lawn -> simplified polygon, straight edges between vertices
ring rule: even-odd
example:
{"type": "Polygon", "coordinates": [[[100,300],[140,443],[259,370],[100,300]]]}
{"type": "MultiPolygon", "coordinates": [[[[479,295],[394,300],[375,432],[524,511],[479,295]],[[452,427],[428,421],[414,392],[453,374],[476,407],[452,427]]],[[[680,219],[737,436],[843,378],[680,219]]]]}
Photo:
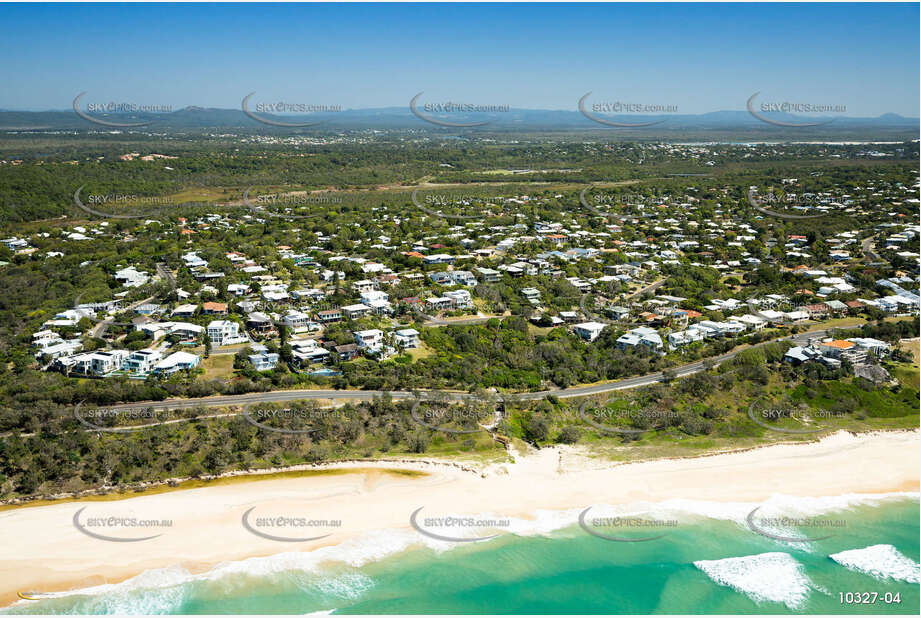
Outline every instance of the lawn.
{"type": "Polygon", "coordinates": [[[225,378],[230,378],[233,374],[233,366],[235,355],[214,355],[210,357],[202,359],[201,366],[205,369],[204,379],[225,378]]]}
{"type": "Polygon", "coordinates": [[[435,352],[424,343],[420,341],[420,346],[416,348],[405,350],[404,352],[412,358],[413,362],[415,362],[421,359],[431,357],[435,352]]]}

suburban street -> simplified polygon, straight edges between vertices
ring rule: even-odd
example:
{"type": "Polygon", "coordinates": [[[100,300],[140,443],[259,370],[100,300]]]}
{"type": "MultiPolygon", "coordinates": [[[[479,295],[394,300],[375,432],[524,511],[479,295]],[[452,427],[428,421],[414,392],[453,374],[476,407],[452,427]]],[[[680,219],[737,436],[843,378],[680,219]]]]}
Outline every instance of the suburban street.
{"type": "MultiPolygon", "coordinates": [[[[148,401],[106,406],[107,409],[125,409],[150,408],[156,410],[197,408],[201,406],[212,407],[315,399],[368,400],[388,394],[395,399],[415,398],[415,393],[407,391],[297,389],[264,393],[250,393],[238,395],[209,397],[197,399],[169,399],[158,402],[148,401]]],[[[642,387],[662,381],[662,371],[649,374],[593,385],[571,387],[563,389],[518,393],[505,396],[509,399],[520,400],[539,400],[551,394],[559,398],[582,397],[642,387]]],[[[718,365],[731,359],[749,347],[743,347],[718,356],[707,358],[671,369],[676,377],[684,377],[704,370],[706,363],[711,362],[718,365]]],[[[809,338],[827,336],[831,329],[821,329],[788,336],[762,343],[752,347],[789,339],[798,344],[806,343],[809,338]]],[[[430,391],[419,391],[420,396],[435,395],[456,400],[463,400],[477,397],[472,394],[454,390],[430,391]]]]}

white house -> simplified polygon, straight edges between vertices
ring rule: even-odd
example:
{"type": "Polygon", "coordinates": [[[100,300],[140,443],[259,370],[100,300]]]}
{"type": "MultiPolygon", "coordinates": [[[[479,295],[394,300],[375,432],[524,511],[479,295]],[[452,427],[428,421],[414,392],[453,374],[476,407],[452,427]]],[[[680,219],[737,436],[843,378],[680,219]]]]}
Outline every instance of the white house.
{"type": "Polygon", "coordinates": [[[303,339],[299,340],[292,340],[290,343],[294,360],[300,367],[306,364],[326,362],[332,354],[323,347],[320,347],[314,339],[303,339]]]}
{"type": "Polygon", "coordinates": [[[162,358],[162,354],[156,350],[145,350],[133,351],[128,357],[123,365],[124,370],[132,373],[141,374],[149,373],[162,358]]]}
{"type": "Polygon", "coordinates": [[[695,327],[693,327],[683,331],[678,331],[667,334],[667,340],[669,345],[672,349],[692,343],[701,341],[705,339],[705,335],[704,331],[695,327]]]}
{"type": "Polygon", "coordinates": [[[295,333],[304,332],[310,330],[310,326],[313,322],[310,316],[306,313],[294,310],[290,310],[283,318],[285,325],[295,333]]]}
{"type": "Polygon", "coordinates": [[[171,374],[181,370],[185,370],[193,368],[197,366],[199,361],[199,356],[190,353],[180,351],[169,355],[156,364],[154,368],[156,373],[171,374]]]}
{"type": "Polygon", "coordinates": [[[268,353],[266,346],[253,346],[253,350],[257,353],[248,355],[248,359],[256,371],[269,371],[275,368],[279,360],[279,354],[275,353],[268,353]]]}
{"type": "Polygon", "coordinates": [[[138,271],[132,266],[128,267],[115,272],[114,277],[117,281],[126,287],[138,287],[146,284],[149,279],[149,275],[143,271],[138,271]]]}
{"type": "Polygon", "coordinates": [[[83,373],[89,374],[91,373],[100,376],[106,375],[121,368],[130,353],[126,350],[109,350],[88,354],[88,366],[84,366],[83,373]]]}
{"type": "Polygon", "coordinates": [[[361,303],[359,303],[341,307],[341,310],[344,316],[348,319],[354,319],[367,316],[371,312],[371,308],[366,305],[361,303]]]}
{"type": "Polygon", "coordinates": [[[890,351],[890,345],[883,341],[872,338],[852,338],[848,340],[853,342],[858,348],[866,352],[875,356],[880,357],[887,355],[890,351]]]}
{"type": "Polygon", "coordinates": [[[444,297],[451,299],[454,307],[458,309],[465,309],[473,307],[473,301],[470,292],[467,290],[452,290],[444,293],[444,297]]]}
{"type": "Polygon", "coordinates": [[[573,325],[573,332],[582,338],[591,342],[598,338],[606,325],[599,322],[591,321],[573,325]]]}
{"type": "Polygon", "coordinates": [[[50,345],[37,353],[37,356],[47,355],[52,360],[73,355],[83,349],[83,343],[78,339],[72,339],[74,340],[64,341],[50,345]]]}
{"type": "Polygon", "coordinates": [[[468,287],[474,287],[477,283],[476,279],[473,274],[467,271],[451,271],[449,274],[453,282],[457,285],[462,285],[468,287]]]}
{"type": "Polygon", "coordinates": [[[425,300],[427,309],[432,310],[441,310],[448,309],[453,306],[453,299],[446,297],[432,297],[425,300]]]}
{"type": "Polygon", "coordinates": [[[353,333],[357,345],[361,349],[373,352],[380,350],[383,345],[383,332],[378,329],[368,329],[370,330],[356,331],[353,333]]]}
{"type": "Polygon", "coordinates": [[[750,314],[739,316],[732,319],[745,325],[747,329],[754,331],[762,330],[766,324],[766,320],[757,316],[750,314]]]}
{"type": "Polygon", "coordinates": [[[394,339],[397,345],[404,349],[418,348],[420,344],[419,333],[416,329],[408,328],[394,331],[394,339]]]}
{"type": "Polygon", "coordinates": [[[647,327],[638,327],[629,331],[617,339],[616,345],[619,349],[624,350],[641,345],[645,346],[658,352],[662,351],[664,347],[663,341],[655,329],[647,327]]]}
{"type": "Polygon", "coordinates": [[[209,323],[207,327],[207,333],[212,343],[217,346],[230,345],[249,341],[246,337],[240,335],[239,330],[239,324],[229,320],[216,320],[209,323]]]}

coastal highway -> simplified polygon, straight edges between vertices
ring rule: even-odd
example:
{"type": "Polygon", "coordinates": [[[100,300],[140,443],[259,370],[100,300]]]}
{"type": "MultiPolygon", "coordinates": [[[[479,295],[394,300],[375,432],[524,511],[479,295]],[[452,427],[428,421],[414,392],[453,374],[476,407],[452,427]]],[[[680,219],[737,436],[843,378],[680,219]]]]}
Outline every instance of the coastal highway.
{"type": "MultiPolygon", "coordinates": [[[[225,396],[217,396],[194,399],[171,399],[105,406],[106,409],[142,409],[151,408],[155,410],[182,409],[236,405],[241,406],[261,403],[316,399],[357,400],[368,400],[388,394],[395,399],[415,398],[416,394],[410,391],[341,390],[299,389],[225,396]]],[[[518,400],[523,401],[544,399],[548,394],[561,398],[583,397],[645,386],[662,381],[662,371],[649,374],[603,383],[552,390],[506,394],[501,396],[510,401],[518,400]]],[[[684,377],[704,370],[706,363],[720,364],[733,358],[746,349],[788,339],[798,344],[806,343],[810,338],[827,336],[829,329],[822,329],[792,335],[750,346],[737,349],[718,356],[712,357],[669,369],[677,377],[684,377]]],[[[421,390],[417,393],[422,397],[435,396],[458,400],[474,398],[473,394],[456,390],[443,390],[439,391],[421,390]]]]}

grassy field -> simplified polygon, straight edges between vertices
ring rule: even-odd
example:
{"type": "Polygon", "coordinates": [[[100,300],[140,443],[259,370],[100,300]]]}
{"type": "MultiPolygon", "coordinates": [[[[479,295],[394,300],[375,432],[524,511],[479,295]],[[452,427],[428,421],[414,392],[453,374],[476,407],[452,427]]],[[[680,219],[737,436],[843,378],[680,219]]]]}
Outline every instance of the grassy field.
{"type": "Polygon", "coordinates": [[[213,355],[207,358],[203,358],[201,364],[205,371],[203,379],[227,378],[228,379],[233,376],[234,355],[213,355]]]}
{"type": "Polygon", "coordinates": [[[411,357],[414,362],[424,358],[431,357],[435,352],[423,342],[420,342],[419,347],[411,349],[405,350],[405,353],[411,357]]]}
{"type": "Polygon", "coordinates": [[[911,340],[904,340],[900,342],[899,347],[900,349],[911,353],[913,357],[913,364],[916,369],[919,367],[919,360],[921,360],[921,339],[916,338],[911,340]]]}

